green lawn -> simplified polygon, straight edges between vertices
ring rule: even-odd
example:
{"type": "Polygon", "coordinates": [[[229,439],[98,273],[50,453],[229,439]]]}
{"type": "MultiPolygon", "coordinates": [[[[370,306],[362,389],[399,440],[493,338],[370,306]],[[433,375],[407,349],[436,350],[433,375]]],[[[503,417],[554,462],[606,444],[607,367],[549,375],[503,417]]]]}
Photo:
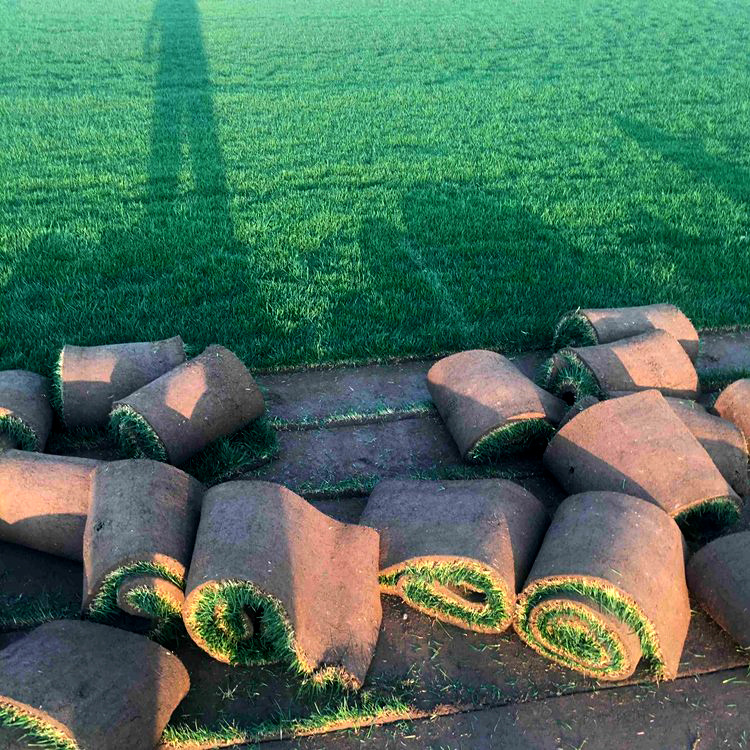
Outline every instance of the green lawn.
{"type": "Polygon", "coordinates": [[[701,327],[750,324],[750,9],[747,0],[247,0],[0,0],[0,366],[47,370],[63,342],[98,343],[180,335],[194,347],[223,342],[256,368],[440,352],[478,346],[510,351],[547,343],[557,314],[570,307],[673,301],[701,327]]]}

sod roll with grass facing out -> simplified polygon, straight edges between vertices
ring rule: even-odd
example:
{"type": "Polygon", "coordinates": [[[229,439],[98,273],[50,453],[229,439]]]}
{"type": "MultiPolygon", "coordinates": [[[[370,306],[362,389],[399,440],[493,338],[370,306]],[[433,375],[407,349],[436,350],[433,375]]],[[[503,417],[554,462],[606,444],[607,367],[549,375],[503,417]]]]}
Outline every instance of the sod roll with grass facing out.
{"type": "Polygon", "coordinates": [[[560,664],[600,680],[620,680],[632,675],[641,659],[655,678],[675,678],[690,621],[690,606],[685,578],[683,537],[675,522],[655,504],[617,492],[590,492],[568,497],[557,510],[518,601],[514,626],[521,638],[540,654],[560,664]]]}
{"type": "Polygon", "coordinates": [[[186,361],[183,340],[178,336],[161,341],[125,343],[89,347],[66,345],[60,353],[55,374],[55,387],[58,406],[65,425],[69,428],[99,428],[106,425],[113,402],[126,396],[186,361]]]}
{"type": "Polygon", "coordinates": [[[374,530],[333,520],[281,485],[258,481],[237,481],[215,486],[206,493],[187,585],[182,617],[193,640],[210,655],[222,662],[241,665],[283,661],[313,685],[334,681],[358,688],[364,680],[376,645],[382,613],[378,583],[378,534],[374,530]]]}
{"type": "Polygon", "coordinates": [[[713,408],[720,417],[731,422],[743,433],[746,443],[750,445],[750,379],[742,379],[734,382],[728,386],[722,391],[714,404],[713,408]]]}
{"type": "Polygon", "coordinates": [[[699,345],[698,333],[688,318],[676,307],[668,303],[633,307],[600,309],[581,309],[565,313],[555,326],[553,348],[557,350],[566,347],[581,347],[607,343],[657,330],[664,330],[677,339],[684,350],[693,362],[697,360],[699,345]]]}
{"type": "Polygon", "coordinates": [[[188,673],[176,656],[145,637],[97,624],[78,621],[61,621],[42,625],[0,652],[0,747],[7,738],[12,748],[39,747],[57,750],[154,750],[173,711],[187,693],[190,685],[188,673]]]}
{"type": "Polygon", "coordinates": [[[203,487],[198,481],[176,468],[149,460],[126,460],[102,464],[94,476],[92,499],[84,537],[84,570],[83,611],[89,618],[103,622],[114,621],[122,613],[154,619],[163,630],[179,624],[186,576],[199,518],[203,487]]]}
{"type": "Polygon", "coordinates": [[[687,579],[690,592],[699,603],[717,623],[733,637],[742,648],[750,649],[750,530],[718,538],[696,552],[689,561],[687,568],[687,579]]]}
{"type": "Polygon", "coordinates": [[[111,428],[121,448],[127,455],[137,458],[144,457],[180,465],[218,438],[232,434],[263,414],[265,408],[263,396],[245,365],[228,349],[213,344],[197,357],[174,369],[114,404],[110,419],[111,428]]]}
{"type": "Polygon", "coordinates": [[[78,561],[82,560],[84,530],[92,492],[94,471],[102,464],[96,460],[50,455],[12,450],[0,455],[0,539],[62,557],[78,561]]]}
{"type": "Polygon", "coordinates": [[[43,451],[53,422],[50,381],[41,375],[23,370],[0,371],[0,451],[15,448],[31,451],[43,451]]]}
{"type": "Polygon", "coordinates": [[[511,361],[498,353],[482,350],[471,350],[452,355],[440,360],[432,366],[427,375],[427,385],[433,401],[465,460],[473,461],[491,460],[495,456],[517,451],[547,441],[565,412],[565,404],[539,387],[519,371],[511,361]]]}
{"type": "Polygon", "coordinates": [[[380,585],[383,592],[401,597],[417,610],[468,630],[487,633],[503,632],[511,623],[516,595],[527,574],[549,521],[547,511],[532,494],[512,482],[498,479],[469,481],[385,481],[378,484],[370,496],[359,523],[380,532],[380,585]]]}
{"type": "Polygon", "coordinates": [[[736,522],[741,508],[741,500],[716,467],[706,451],[658,391],[646,391],[606,401],[590,406],[561,428],[550,443],[543,457],[545,466],[569,494],[598,490],[623,492],[655,503],[687,529],[699,528],[705,524],[722,527],[736,522]]]}
{"type": "Polygon", "coordinates": [[[693,364],[677,340],[667,332],[659,330],[625,339],[594,346],[562,349],[552,356],[542,367],[540,382],[542,386],[571,403],[587,396],[604,397],[656,388],[666,395],[694,400],[700,392],[698,376],[693,364]]]}

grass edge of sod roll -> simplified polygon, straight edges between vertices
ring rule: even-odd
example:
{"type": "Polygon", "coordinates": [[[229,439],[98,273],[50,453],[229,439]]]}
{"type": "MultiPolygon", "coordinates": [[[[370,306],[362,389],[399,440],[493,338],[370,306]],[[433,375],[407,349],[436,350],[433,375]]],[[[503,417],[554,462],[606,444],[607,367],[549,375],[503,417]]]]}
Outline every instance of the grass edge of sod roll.
{"type": "Polygon", "coordinates": [[[144,458],[164,462],[168,461],[168,456],[166,448],[156,432],[145,418],[128,405],[124,404],[114,407],[110,414],[109,426],[112,436],[122,453],[131,458],[144,458]]]}
{"type": "Polygon", "coordinates": [[[563,314],[556,324],[553,332],[552,349],[556,352],[563,348],[595,345],[599,343],[598,336],[592,324],[578,309],[563,314]]]}
{"type": "Polygon", "coordinates": [[[0,728],[18,729],[24,731],[24,739],[32,747],[44,748],[44,750],[80,750],[78,743],[73,739],[68,737],[62,732],[49,723],[40,718],[29,713],[10,703],[3,701],[0,695],[0,728]]]}
{"type": "Polygon", "coordinates": [[[399,596],[416,609],[438,619],[444,620],[464,629],[485,633],[501,633],[511,624],[513,613],[513,602],[509,600],[501,579],[489,567],[463,559],[450,562],[423,561],[419,563],[407,562],[391,568],[378,576],[382,593],[399,596]],[[458,598],[451,598],[434,589],[435,582],[447,587],[462,587],[467,585],[484,595],[485,601],[482,608],[463,605],[458,598]]]}
{"type": "Polygon", "coordinates": [[[59,417],[61,424],[65,425],[64,408],[64,400],[62,378],[62,374],[64,363],[64,356],[65,346],[61,347],[50,373],[51,389],[51,404],[53,409],[59,417]]]}
{"type": "Polygon", "coordinates": [[[31,451],[37,450],[39,446],[38,436],[30,426],[19,417],[9,414],[4,414],[0,416],[0,434],[5,435],[13,441],[15,441],[20,450],[31,451]]]}
{"type": "Polygon", "coordinates": [[[529,628],[529,618],[534,606],[549,595],[570,593],[585,597],[624,623],[632,627],[640,639],[642,652],[642,659],[647,665],[648,670],[657,678],[664,676],[664,664],[657,636],[653,626],[643,613],[637,603],[609,582],[586,577],[566,576],[554,576],[533,583],[519,595],[514,620],[515,629],[524,642],[543,656],[562,665],[594,678],[600,678],[612,672],[612,668],[602,670],[598,672],[588,671],[575,660],[575,653],[568,658],[544,645],[529,628]]]}
{"type": "Polygon", "coordinates": [[[467,454],[467,461],[474,463],[489,463],[496,459],[514,453],[538,447],[547,443],[555,431],[554,426],[543,417],[535,418],[514,420],[489,432],[476,441],[467,454]]]}
{"type": "Polygon", "coordinates": [[[594,373],[578,356],[573,350],[565,348],[560,350],[541,364],[538,372],[537,381],[541,387],[567,402],[574,403],[587,396],[593,396],[597,398],[603,398],[604,394],[594,373]]]}
{"type": "Polygon", "coordinates": [[[741,506],[729,496],[722,496],[703,501],[684,510],[675,516],[675,520],[685,537],[691,540],[706,540],[720,534],[738,522],[742,513],[741,506]]]}

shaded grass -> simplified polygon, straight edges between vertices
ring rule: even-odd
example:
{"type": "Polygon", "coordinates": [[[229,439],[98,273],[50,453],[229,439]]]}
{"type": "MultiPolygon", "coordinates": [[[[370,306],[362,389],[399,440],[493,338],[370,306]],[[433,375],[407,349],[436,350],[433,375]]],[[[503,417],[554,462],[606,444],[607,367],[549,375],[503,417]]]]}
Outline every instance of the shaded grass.
{"type": "Polygon", "coordinates": [[[467,455],[467,460],[476,463],[487,463],[515,453],[540,448],[546,444],[555,432],[555,427],[544,418],[520,420],[506,424],[482,437],[472,446],[467,455]]]}
{"type": "Polygon", "coordinates": [[[122,453],[129,458],[144,458],[164,462],[168,460],[167,451],[162,441],[146,419],[130,407],[126,405],[120,405],[112,410],[110,415],[109,428],[112,436],[122,453]]]}
{"type": "Polygon", "coordinates": [[[564,313],[554,328],[552,347],[553,351],[568,347],[592,346],[598,344],[598,337],[595,330],[587,318],[577,311],[564,313]]]}
{"type": "Polygon", "coordinates": [[[712,499],[695,506],[677,515],[675,519],[686,538],[692,542],[705,542],[720,535],[739,521],[741,514],[741,509],[734,500],[728,497],[712,499]]]}
{"type": "Polygon", "coordinates": [[[24,743],[31,748],[35,747],[47,750],[80,750],[78,744],[51,725],[36,717],[10,704],[0,701],[0,728],[4,727],[21,730],[24,734],[24,743]]]}
{"type": "Polygon", "coordinates": [[[0,597],[0,632],[6,632],[30,628],[55,620],[64,619],[77,619],[79,615],[79,607],[57,595],[46,593],[33,597],[23,595],[0,597]]]}
{"type": "Polygon", "coordinates": [[[17,417],[5,414],[7,415],[0,415],[0,434],[4,435],[14,441],[19,449],[29,451],[37,450],[38,444],[38,439],[35,433],[24,421],[17,417]]]}

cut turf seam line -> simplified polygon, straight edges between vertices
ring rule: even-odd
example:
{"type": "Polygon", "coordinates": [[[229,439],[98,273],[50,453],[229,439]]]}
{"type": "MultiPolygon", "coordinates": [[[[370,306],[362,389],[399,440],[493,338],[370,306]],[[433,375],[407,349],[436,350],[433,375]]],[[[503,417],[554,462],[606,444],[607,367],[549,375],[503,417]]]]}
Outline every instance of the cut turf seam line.
{"type": "Polygon", "coordinates": [[[130,458],[143,458],[165,462],[169,459],[163,443],[151,425],[138,412],[126,405],[121,405],[113,409],[110,418],[110,427],[112,436],[117,443],[121,451],[130,458]]]}
{"type": "Polygon", "coordinates": [[[18,417],[10,414],[0,415],[0,433],[8,436],[11,440],[15,441],[21,450],[32,451],[37,450],[38,446],[38,439],[37,435],[31,427],[18,417]]]}
{"type": "Polygon", "coordinates": [[[0,701],[0,727],[24,730],[23,740],[31,747],[43,748],[45,750],[80,750],[79,746],[73,739],[68,737],[62,732],[49,723],[40,718],[29,713],[10,703],[0,701]]]}

